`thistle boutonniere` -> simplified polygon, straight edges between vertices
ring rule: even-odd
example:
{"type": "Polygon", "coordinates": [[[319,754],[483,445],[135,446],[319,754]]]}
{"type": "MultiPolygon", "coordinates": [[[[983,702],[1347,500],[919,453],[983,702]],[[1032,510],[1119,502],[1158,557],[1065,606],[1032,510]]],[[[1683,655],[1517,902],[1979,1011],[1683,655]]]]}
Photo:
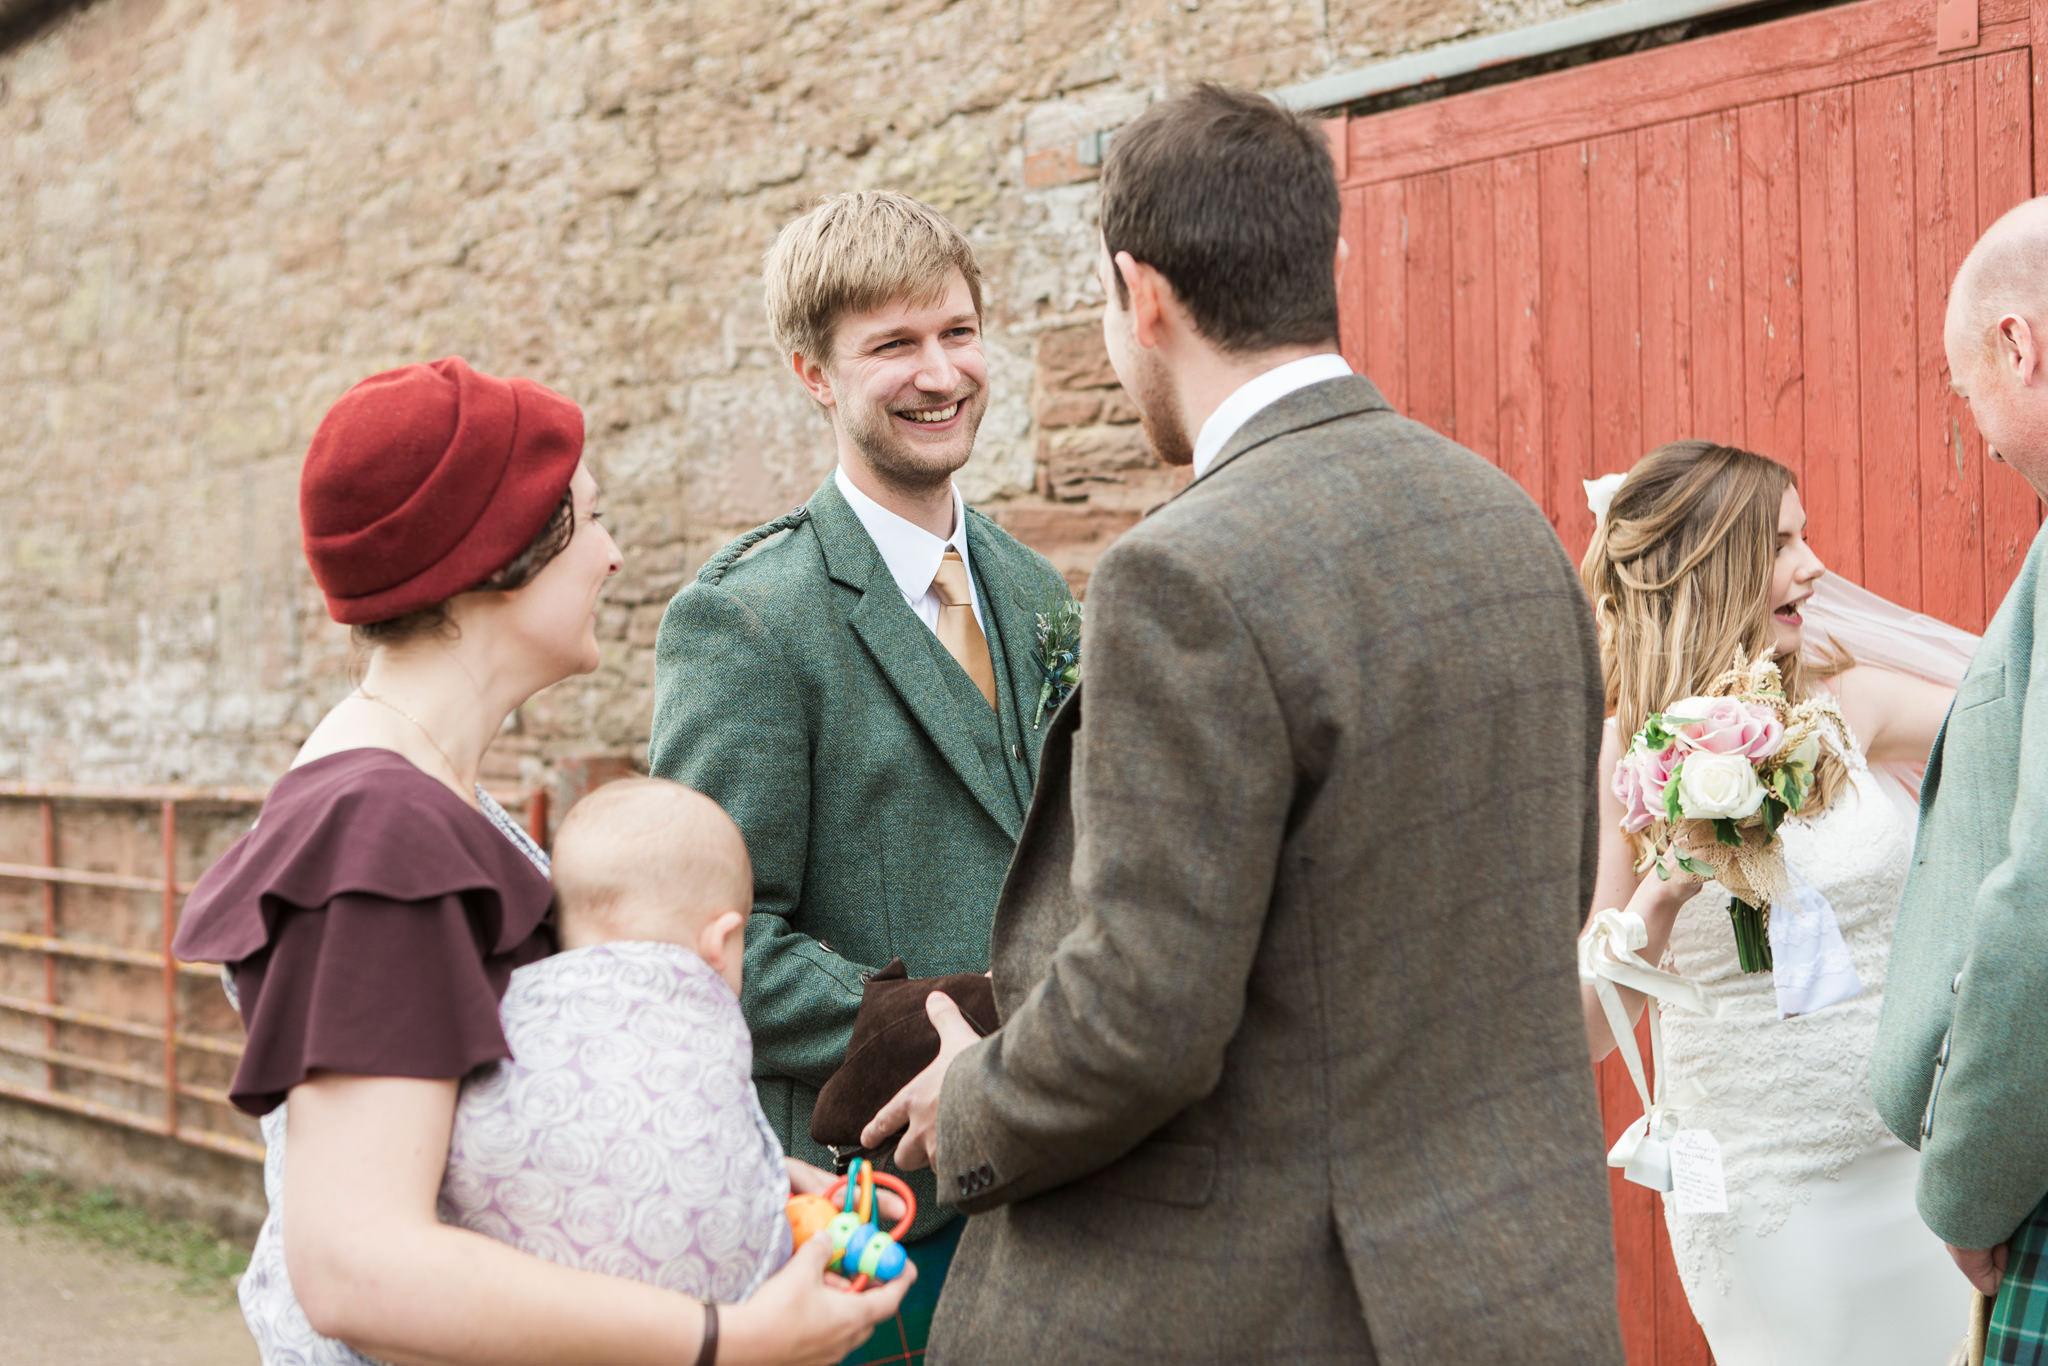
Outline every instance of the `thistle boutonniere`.
{"type": "Polygon", "coordinates": [[[1039,649],[1038,665],[1041,683],[1033,727],[1039,728],[1049,708],[1055,709],[1064,702],[1078,682],[1081,644],[1082,606],[1069,597],[1048,604],[1046,609],[1036,614],[1036,636],[1039,649]]]}

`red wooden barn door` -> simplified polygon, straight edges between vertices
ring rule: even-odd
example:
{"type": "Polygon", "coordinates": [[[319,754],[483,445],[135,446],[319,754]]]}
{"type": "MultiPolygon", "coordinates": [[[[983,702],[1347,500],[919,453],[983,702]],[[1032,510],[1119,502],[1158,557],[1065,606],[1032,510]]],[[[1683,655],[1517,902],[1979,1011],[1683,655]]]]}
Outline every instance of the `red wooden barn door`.
{"type": "MultiPolygon", "coordinates": [[[[2033,16],[2025,0],[1981,0],[1979,42],[1965,51],[1937,51],[1936,0],[1870,0],[1350,121],[1338,131],[1347,239],[1353,252],[1342,309],[1344,351],[1401,409],[1494,461],[1535,495],[1575,557],[1592,531],[1580,480],[1627,467],[1655,444],[1694,435],[1751,447],[1798,470],[1815,548],[1832,568],[1899,602],[1980,630],[2011,581],[2042,517],[2038,501],[2010,469],[1986,463],[1965,406],[1949,393],[1940,339],[1949,280],[1981,229],[2048,179],[2048,150],[2034,134],[2048,96],[2034,81],[2048,59],[2048,6],[2033,16]]],[[[1677,1280],[1655,1197],[1617,1179],[1614,1186],[1622,1313],[1631,1366],[1709,1361],[1677,1280]]],[[[1640,1108],[1625,1073],[1611,1060],[1600,1075],[1610,1139],[1640,1108]]]]}

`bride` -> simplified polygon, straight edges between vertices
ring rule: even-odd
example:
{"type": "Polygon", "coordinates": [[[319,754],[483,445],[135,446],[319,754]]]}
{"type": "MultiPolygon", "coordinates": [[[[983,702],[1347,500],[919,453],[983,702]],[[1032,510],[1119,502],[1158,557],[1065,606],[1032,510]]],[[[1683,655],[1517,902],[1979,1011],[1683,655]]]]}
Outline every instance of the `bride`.
{"type": "MultiPolygon", "coordinates": [[[[1668,1194],[1664,1212],[1681,1280],[1719,1366],[1940,1366],[1962,1331],[1966,1288],[1915,1210],[1916,1155],[1888,1133],[1868,1095],[1868,1074],[1890,941],[1915,836],[1903,791],[1888,791],[1883,767],[1923,763],[1975,638],[1836,583],[1814,599],[1826,571],[1805,538],[1806,519],[1790,470],[1759,455],[1695,440],[1664,445],[1643,458],[1614,492],[1581,568],[1600,626],[1609,716],[1602,753],[1600,862],[1592,911],[1619,906],[1640,916],[1649,935],[1639,954],[1698,984],[1710,1013],[1663,1008],[1664,1092],[1681,1108],[1680,1127],[1711,1132],[1724,1160],[1727,1213],[1684,1213],[1668,1194]],[[1781,830],[1798,909],[1771,930],[1830,948],[1818,984],[1807,980],[1818,960],[1786,943],[1776,974],[1739,971],[1725,888],[1673,870],[1641,873],[1611,781],[1618,759],[1647,715],[1700,692],[1739,655],[1750,658],[1767,645],[1776,654],[1790,698],[1831,693],[1844,720],[1818,765],[1818,800],[1781,830]],[[1809,640],[1825,598],[1843,599],[1823,640],[1809,640]]],[[[1585,987],[1586,1029],[1595,1062],[1617,1045],[1592,986],[1585,987]]],[[[1640,1017],[1646,997],[1623,990],[1631,1023],[1640,1017]]]]}

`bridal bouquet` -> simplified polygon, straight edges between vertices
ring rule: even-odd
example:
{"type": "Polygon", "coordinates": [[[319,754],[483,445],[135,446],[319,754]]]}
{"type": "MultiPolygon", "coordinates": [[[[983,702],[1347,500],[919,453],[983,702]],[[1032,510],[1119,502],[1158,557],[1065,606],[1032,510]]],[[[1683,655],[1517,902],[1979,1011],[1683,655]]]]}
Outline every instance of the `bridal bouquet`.
{"type": "Polygon", "coordinates": [[[1777,835],[1780,823],[1809,804],[1826,718],[1840,716],[1832,700],[1816,699],[1793,705],[1786,698],[1778,669],[1766,653],[1717,677],[1707,690],[1647,719],[1617,768],[1613,788],[1625,808],[1623,831],[1640,837],[1650,850],[1638,869],[1656,860],[1660,877],[1668,878],[1664,854],[1695,876],[1715,878],[1727,888],[1740,965],[1745,972],[1767,971],[1772,965],[1765,918],[1774,900],[1787,892],[1789,880],[1777,835]]]}

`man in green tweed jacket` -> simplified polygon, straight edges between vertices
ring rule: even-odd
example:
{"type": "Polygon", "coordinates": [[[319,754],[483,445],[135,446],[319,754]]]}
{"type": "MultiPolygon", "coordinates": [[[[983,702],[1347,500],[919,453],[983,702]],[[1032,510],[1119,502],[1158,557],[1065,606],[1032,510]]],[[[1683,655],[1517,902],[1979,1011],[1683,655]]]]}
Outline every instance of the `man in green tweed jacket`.
{"type": "MultiPolygon", "coordinates": [[[[2043,539],[2037,538],[1962,681],[1925,773],[1916,853],[1899,914],[1872,1072],[1873,1094],[1889,1127],[1922,1152],[1918,1210],[1980,1292],[1995,1295],[1987,1361],[2036,1362],[2048,1354],[2048,1041],[2048,592],[2043,589],[2043,539]]],[[[1990,455],[2011,465],[2038,491],[2048,496],[2048,199],[2034,199],[1998,221],[1966,258],[1951,292],[1944,338],[1953,386],[1966,397],[1990,455]]]]}
{"type": "MultiPolygon", "coordinates": [[[[816,1093],[842,1061],[867,975],[900,955],[912,977],[986,970],[993,909],[1030,800],[1043,728],[1037,616],[1071,599],[1050,564],[963,504],[950,478],[969,456],[986,399],[979,275],[970,247],[936,211],[899,194],[868,192],[833,197],[783,231],[766,261],[767,310],[779,344],[833,423],[840,466],[804,506],[727,545],[671,603],[659,634],[651,770],[713,796],[744,830],[757,879],[741,996],[754,1041],[756,1086],[787,1152],[822,1165],[833,1159],[809,1134],[816,1093]]],[[[921,1274],[897,1329],[884,1325],[863,1360],[916,1359],[958,1230],[959,1214],[939,1201],[929,1172],[910,1177],[921,1205],[910,1248],[921,1274]]]]}

